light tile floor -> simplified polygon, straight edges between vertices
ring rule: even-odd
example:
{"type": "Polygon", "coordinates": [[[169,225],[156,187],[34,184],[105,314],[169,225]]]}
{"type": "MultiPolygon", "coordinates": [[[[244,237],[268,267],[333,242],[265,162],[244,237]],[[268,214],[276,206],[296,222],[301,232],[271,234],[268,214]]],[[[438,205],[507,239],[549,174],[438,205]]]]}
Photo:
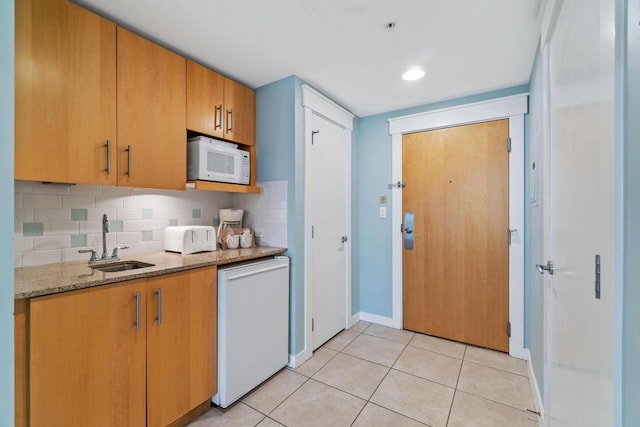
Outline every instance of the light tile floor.
{"type": "Polygon", "coordinates": [[[498,352],[402,330],[398,330],[364,322],[359,322],[349,330],[345,330],[314,352],[314,356],[296,369],[285,368],[225,411],[214,407],[192,423],[190,427],[236,426],[240,427],[301,426],[360,426],[503,427],[535,427],[538,423],[536,415],[525,410],[535,408],[531,393],[526,362],[498,352]]]}

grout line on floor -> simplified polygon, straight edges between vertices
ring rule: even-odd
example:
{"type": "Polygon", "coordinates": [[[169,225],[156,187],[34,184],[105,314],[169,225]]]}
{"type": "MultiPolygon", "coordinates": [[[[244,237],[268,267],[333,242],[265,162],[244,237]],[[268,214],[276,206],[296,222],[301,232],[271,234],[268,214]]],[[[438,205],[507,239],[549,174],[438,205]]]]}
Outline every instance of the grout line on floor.
{"type": "Polygon", "coordinates": [[[280,426],[286,427],[287,426],[283,424],[272,418],[268,416],[265,416],[261,421],[257,423],[254,427],[258,425],[264,421],[266,419],[268,419],[273,422],[279,425],[280,426]]]}
{"type": "Polygon", "coordinates": [[[457,387],[455,390],[454,388],[454,394],[453,394],[449,409],[445,426],[448,426],[450,419],[452,411],[454,400],[455,402],[455,398],[458,391],[457,387]]]}
{"type": "MultiPolygon", "coordinates": [[[[333,355],[312,374],[309,376],[296,371],[295,372],[295,369],[288,368],[290,369],[294,372],[300,375],[304,376],[308,378],[312,378],[317,372],[323,368],[341,352],[332,349],[326,348],[324,348],[330,350],[337,353],[333,355]]],[[[313,354],[312,353],[312,357],[304,362],[300,366],[309,361],[313,358],[313,354]]],[[[323,348],[324,347],[319,347],[316,351],[321,348],[323,348]]]]}
{"type": "Polygon", "coordinates": [[[383,409],[396,414],[403,417],[414,421],[418,423],[427,427],[431,426],[410,416],[406,414],[401,413],[394,410],[381,405],[374,402],[368,401],[367,403],[372,404],[370,405],[376,406],[383,409]]]}
{"type": "Polygon", "coordinates": [[[460,367],[456,381],[456,384],[455,387],[457,391],[458,387],[460,379],[463,366],[465,362],[464,356],[466,355],[466,351],[468,347],[468,346],[465,345],[464,351],[463,354],[463,358],[461,361],[460,367]]]}
{"type": "Polygon", "coordinates": [[[449,389],[456,390],[457,388],[455,387],[450,386],[452,385],[443,384],[432,379],[426,378],[416,375],[412,373],[406,372],[399,369],[394,368],[390,368],[390,370],[393,370],[409,376],[435,384],[445,387],[449,389]]]}
{"type": "Polygon", "coordinates": [[[519,411],[525,413],[530,413],[525,409],[527,408],[521,408],[507,404],[503,402],[500,402],[478,394],[462,389],[456,389],[456,391],[459,391],[482,399],[491,402],[498,404],[505,407],[519,411]]]}
{"type": "Polygon", "coordinates": [[[474,364],[478,366],[489,368],[498,371],[518,376],[526,379],[529,380],[529,376],[527,375],[522,375],[508,370],[502,369],[472,360],[465,360],[465,362],[468,362],[474,364]]]}
{"type": "Polygon", "coordinates": [[[421,376],[392,367],[391,370],[405,374],[413,377],[419,379],[428,381],[432,383],[440,385],[454,390],[457,388],[457,383],[456,386],[452,386],[448,384],[444,384],[434,379],[422,377],[421,376]]]}
{"type": "Polygon", "coordinates": [[[244,404],[264,415],[267,417],[271,414],[279,407],[285,402],[297,391],[312,378],[307,377],[303,375],[303,376],[307,379],[303,382],[286,396],[281,402],[277,405],[267,414],[266,414],[258,409],[253,407],[246,403],[244,404]]]}

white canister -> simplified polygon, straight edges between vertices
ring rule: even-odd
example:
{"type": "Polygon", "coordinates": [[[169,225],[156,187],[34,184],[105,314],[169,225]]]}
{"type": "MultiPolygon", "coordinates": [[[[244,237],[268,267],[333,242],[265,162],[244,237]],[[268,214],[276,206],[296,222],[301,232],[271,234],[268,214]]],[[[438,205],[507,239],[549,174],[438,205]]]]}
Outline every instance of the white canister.
{"type": "Polygon", "coordinates": [[[228,234],[227,233],[226,239],[226,243],[228,248],[231,249],[235,249],[239,247],[240,237],[240,235],[228,234]]]}
{"type": "Polygon", "coordinates": [[[243,248],[248,248],[252,247],[253,243],[253,236],[250,232],[249,230],[245,230],[241,233],[240,238],[240,246],[243,248]]]}

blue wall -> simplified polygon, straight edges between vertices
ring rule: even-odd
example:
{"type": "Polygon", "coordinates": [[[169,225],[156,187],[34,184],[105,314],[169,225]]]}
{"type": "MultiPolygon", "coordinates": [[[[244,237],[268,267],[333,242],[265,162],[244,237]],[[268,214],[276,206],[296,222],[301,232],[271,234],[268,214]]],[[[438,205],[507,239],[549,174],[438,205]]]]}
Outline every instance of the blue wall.
{"type": "Polygon", "coordinates": [[[640,331],[640,193],[640,120],[640,52],[640,0],[629,0],[627,6],[628,21],[626,46],[627,58],[626,77],[626,93],[624,121],[625,131],[623,146],[624,172],[623,181],[624,221],[624,234],[623,281],[624,285],[623,333],[622,337],[623,351],[622,381],[623,401],[623,426],[640,426],[640,331]]]}
{"type": "Polygon", "coordinates": [[[287,225],[288,250],[286,254],[291,258],[290,311],[290,344],[289,353],[295,355],[304,348],[304,234],[303,224],[304,199],[300,196],[304,189],[304,178],[299,176],[304,165],[304,158],[301,154],[302,126],[303,115],[300,94],[301,80],[292,76],[256,89],[257,127],[257,147],[258,169],[257,178],[259,182],[272,181],[287,181],[287,208],[288,212],[287,225]]]}
{"type": "Polygon", "coordinates": [[[13,166],[14,150],[14,0],[1,0],[0,5],[0,101],[2,105],[0,109],[0,205],[3,211],[0,217],[0,387],[0,426],[14,426],[14,359],[13,312],[14,298],[13,261],[14,257],[13,242],[14,188],[13,182],[14,172],[13,166]]]}
{"type": "Polygon", "coordinates": [[[537,52],[530,79],[529,112],[525,117],[525,238],[525,279],[524,283],[525,291],[525,347],[530,349],[532,366],[542,397],[544,388],[544,279],[535,268],[535,263],[544,263],[543,238],[543,211],[544,201],[542,172],[543,168],[543,141],[542,137],[543,111],[543,77],[540,47],[537,52]],[[531,196],[529,192],[532,166],[533,162],[530,147],[537,139],[538,155],[536,161],[538,191],[537,196],[537,206],[532,206],[529,202],[531,196]]]}
{"type": "Polygon", "coordinates": [[[353,277],[359,277],[359,311],[391,318],[392,314],[392,250],[391,246],[392,228],[390,213],[392,209],[391,198],[392,190],[386,189],[391,180],[391,138],[388,127],[387,119],[412,114],[527,92],[529,85],[524,85],[483,94],[370,116],[359,119],[358,137],[355,143],[354,151],[357,155],[353,181],[358,183],[358,196],[353,198],[354,210],[358,210],[358,235],[353,246],[359,248],[356,259],[354,252],[353,277]],[[379,219],[379,196],[387,196],[388,219],[379,219]]]}

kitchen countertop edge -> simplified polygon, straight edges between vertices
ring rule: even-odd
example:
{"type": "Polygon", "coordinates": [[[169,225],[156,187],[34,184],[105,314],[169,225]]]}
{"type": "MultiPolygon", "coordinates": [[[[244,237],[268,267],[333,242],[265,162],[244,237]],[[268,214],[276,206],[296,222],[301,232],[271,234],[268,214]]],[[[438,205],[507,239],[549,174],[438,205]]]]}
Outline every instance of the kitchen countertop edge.
{"type": "Polygon", "coordinates": [[[119,261],[140,261],[155,265],[140,269],[109,273],[92,270],[86,262],[80,262],[53,264],[31,267],[15,268],[14,300],[49,295],[139,279],[159,276],[199,268],[224,265],[268,257],[284,253],[288,249],[276,247],[256,247],[256,248],[221,250],[186,255],[168,252],[155,252],[122,257],[119,261]]]}

